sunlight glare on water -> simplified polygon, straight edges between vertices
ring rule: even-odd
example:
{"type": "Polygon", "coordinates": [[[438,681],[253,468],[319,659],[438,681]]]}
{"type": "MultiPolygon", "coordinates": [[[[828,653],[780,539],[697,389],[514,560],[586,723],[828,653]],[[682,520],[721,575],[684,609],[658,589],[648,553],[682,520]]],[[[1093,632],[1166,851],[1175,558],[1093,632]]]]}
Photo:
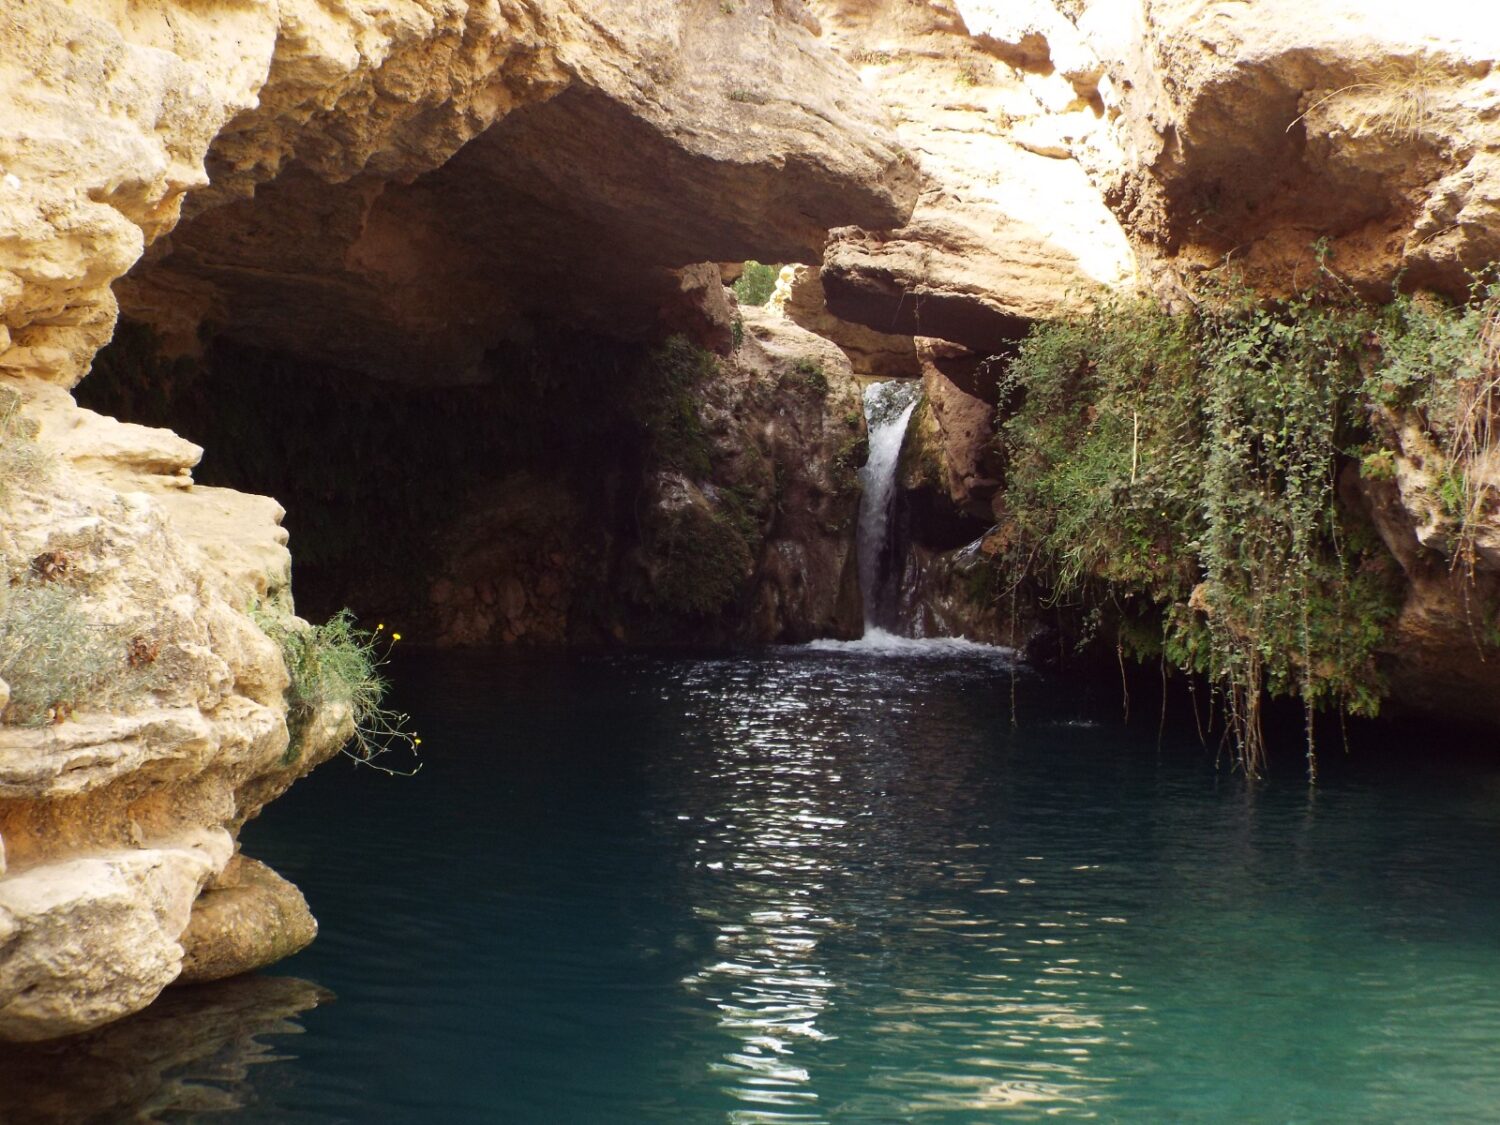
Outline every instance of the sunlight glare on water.
{"type": "Polygon", "coordinates": [[[631,656],[518,661],[416,655],[396,670],[430,752],[423,772],[406,781],[332,765],[306,779],[245,830],[246,848],[302,885],[323,926],[318,942],[274,972],[308,979],[338,997],[297,1017],[304,1034],[280,1037],[249,1066],[212,1071],[240,1120],[311,1122],[871,1122],[1075,1119],[1145,1121],[1484,1121],[1500,1106],[1500,863],[1500,769],[1450,747],[1395,759],[1378,745],[1358,748],[1311,791],[1293,765],[1259,785],[1220,771],[1187,731],[1120,728],[1117,696],[1091,701],[1078,686],[1019,669],[1017,725],[1011,726],[1010,653],[925,645],[921,651],[833,645],[713,658],[631,656]]]}

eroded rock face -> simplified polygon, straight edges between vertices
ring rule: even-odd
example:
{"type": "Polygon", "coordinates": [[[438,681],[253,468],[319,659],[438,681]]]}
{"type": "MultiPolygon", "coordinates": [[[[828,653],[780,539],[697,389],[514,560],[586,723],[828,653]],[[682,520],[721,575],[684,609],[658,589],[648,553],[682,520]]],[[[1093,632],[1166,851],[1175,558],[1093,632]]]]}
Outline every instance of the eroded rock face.
{"type": "Polygon", "coordinates": [[[172,226],[186,190],[208,183],[202,159],[216,132],[235,113],[253,104],[272,56],[278,32],[274,5],[168,3],[124,18],[105,4],[77,5],[35,0],[8,6],[0,21],[0,315],[0,370],[72,385],[86,370],[94,352],[109,339],[117,306],[108,286],[135,263],[146,243],[172,226]]]}
{"type": "Polygon", "coordinates": [[[788,298],[783,304],[783,313],[796,324],[837,344],[847,357],[856,375],[873,378],[916,378],[921,372],[915,339],[911,336],[878,332],[863,325],[836,317],[828,309],[821,279],[821,269],[814,267],[795,267],[788,298]]]}
{"type": "Polygon", "coordinates": [[[740,311],[740,343],[724,359],[688,358],[700,371],[646,428],[672,422],[667,438],[636,449],[628,432],[615,439],[615,465],[578,483],[561,474],[547,479],[533,469],[514,472],[477,493],[463,518],[439,537],[442,571],[430,589],[437,634],[443,643],[558,645],[572,642],[805,641],[821,636],[856,637],[862,627],[853,542],[859,495],[854,471],[862,461],[864,430],[857,383],[840,349],[768,309],[747,308],[740,311]],[[678,411],[691,411],[691,421],[680,429],[678,411]]]}
{"type": "Polygon", "coordinates": [[[1286,293],[1315,277],[1320,239],[1337,273],[1370,297],[1388,294],[1392,281],[1462,297],[1471,271],[1500,258],[1496,219],[1500,169],[1491,151],[1500,116],[1500,26],[1448,0],[1417,9],[1344,0],[1242,4],[1181,0],[1143,5],[1130,0],[963,0],[927,5],[829,0],[817,6],[827,33],[893,113],[926,178],[912,222],[895,229],[858,228],[838,232],[824,258],[824,283],[833,313],[883,331],[930,335],[993,353],[1034,319],[1057,315],[1095,289],[1132,286],[1139,259],[1148,286],[1177,300],[1196,274],[1231,260],[1247,282],[1264,293],[1286,293]]]}
{"type": "Polygon", "coordinates": [[[1406,284],[1464,294],[1467,271],[1500,257],[1495,215],[1500,193],[1500,168],[1491,152],[1500,122],[1500,24],[1465,5],[1446,2],[1402,6],[1342,0],[1233,4],[1171,0],[1148,7],[1112,2],[1086,4],[1076,27],[1111,79],[1100,87],[1106,103],[1119,117],[1122,166],[1100,177],[1112,205],[1137,244],[1158,266],[1180,273],[1216,266],[1229,254],[1258,289],[1282,292],[1308,282],[1315,267],[1311,243],[1325,238],[1336,270],[1372,294],[1380,294],[1404,270],[1406,284]]]}
{"type": "MultiPolygon", "coordinates": [[[[10,666],[0,759],[0,1037],[36,1038],[89,1028],[144,1006],[179,972],[200,979],[253,968],[308,941],[315,928],[295,889],[233,856],[239,825],[340,742],[348,719],[333,711],[314,720],[300,757],[288,761],[282,656],[245,613],[254,600],[290,609],[287,547],[275,501],[192,484],[199,449],[184,440],[80,411],[67,396],[113,328],[118,296],[178,350],[191,350],[203,322],[257,346],[339,361],[365,374],[438,383],[472,379],[486,351],[546,323],[602,324],[619,337],[649,339],[679,327],[723,352],[734,349],[732,312],[706,260],[740,257],[814,258],[833,223],[900,224],[914,201],[916,176],[878,106],[838,57],[817,43],[818,22],[795,0],[724,4],[505,0],[191,0],[131,4],[34,0],[0,16],[0,372],[20,399],[21,438],[6,413],[0,552],[24,596],[72,613],[109,642],[87,684],[52,693],[35,668],[10,666]]],[[[821,594],[767,626],[801,615],[822,630],[832,611],[821,594]]]]}
{"type": "MultiPolygon", "coordinates": [[[[181,973],[184,938],[203,888],[213,885],[235,857],[235,833],[263,804],[337,748],[344,735],[342,716],[330,715],[289,761],[284,696],[288,676],[279,650],[245,613],[251,601],[285,599],[290,565],[278,506],[267,499],[194,486],[189,473],[202,451],[170,433],[116,422],[77,408],[64,389],[35,381],[10,395],[0,547],[7,573],[0,648],[12,686],[0,738],[0,1018],[0,1039],[33,1040],[82,1031],[139,1010],[181,973]]],[[[263,926],[245,918],[237,940],[254,944],[263,926]]],[[[229,946],[218,953],[225,965],[235,959],[229,946]]]]}
{"type": "Polygon", "coordinates": [[[179,938],[184,951],[180,981],[192,983],[220,980],[270,965],[306,947],[317,935],[318,927],[299,889],[264,864],[238,854],[196,902],[188,925],[179,938]]]}
{"type": "Polygon", "coordinates": [[[110,7],[37,0],[6,15],[0,85],[14,127],[0,143],[0,214],[9,248],[0,276],[0,368],[71,385],[109,334],[116,308],[109,286],[176,223],[190,189],[192,221],[120,290],[128,307],[186,347],[205,317],[260,344],[310,349],[395,376],[466,370],[478,353],[538,314],[648,323],[681,265],[770,249],[785,259],[816,257],[825,227],[839,222],[898,223],[910,209],[916,178],[876,105],[797,13],[765,1],[712,12],[671,0],[651,4],[436,0],[187,4],[168,0],[125,17],[110,7]]]}
{"type": "MultiPolygon", "coordinates": [[[[835,231],[823,258],[822,281],[831,313],[882,332],[937,337],[992,355],[1023,335],[1031,320],[1059,316],[1100,289],[1129,286],[1136,275],[1131,247],[1078,154],[1109,130],[1094,74],[1081,67],[1064,73],[1051,61],[1048,39],[1014,13],[1027,5],[935,2],[916,6],[899,0],[826,0],[815,5],[831,42],[860,69],[861,76],[896,118],[899,137],[914,153],[923,175],[923,190],[909,224],[881,229],[865,224],[835,231]],[[992,10],[1007,14],[1005,23],[978,20],[992,10]]],[[[1070,25],[1046,5],[1033,5],[1047,30],[1070,25]]]]}
{"type": "Polygon", "coordinates": [[[187,338],[198,317],[232,337],[394,378],[452,382],[472,378],[484,351],[505,339],[523,339],[537,320],[564,321],[627,338],[659,338],[658,311],[674,303],[681,267],[708,260],[751,257],[808,260],[820,255],[826,228],[840,222],[899,223],[911,209],[916,176],[877,107],[846,67],[805,28],[765,0],[712,10],[682,3],[557,3],[408,5],[444,11],[384,30],[383,50],[352,49],[347,64],[317,40],[303,47],[314,59],[279,51],[260,106],[230,123],[208,155],[215,188],[194,199],[193,214],[121,291],[131,315],[187,338]],[[304,72],[314,62],[340,72],[311,82],[304,72]]]}

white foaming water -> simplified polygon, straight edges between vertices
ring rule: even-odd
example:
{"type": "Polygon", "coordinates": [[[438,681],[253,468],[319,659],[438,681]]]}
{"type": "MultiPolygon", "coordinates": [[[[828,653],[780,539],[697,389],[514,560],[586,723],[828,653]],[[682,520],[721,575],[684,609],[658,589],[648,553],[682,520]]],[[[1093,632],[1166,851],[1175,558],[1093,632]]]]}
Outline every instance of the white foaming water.
{"type": "Polygon", "coordinates": [[[874,626],[867,625],[863,636],[859,640],[844,641],[823,639],[813,641],[803,647],[815,651],[845,653],[853,655],[888,656],[946,657],[959,656],[982,657],[1004,663],[1013,661],[1017,653],[1013,649],[980,643],[961,637],[911,638],[900,636],[874,626]]]}
{"type": "Polygon", "coordinates": [[[860,506],[857,543],[858,568],[863,596],[866,637],[878,631],[885,584],[882,580],[882,561],[888,545],[896,493],[896,474],[901,449],[909,420],[919,398],[919,385],[915,382],[891,381],[872,384],[865,389],[863,398],[868,430],[869,452],[866,464],[858,471],[863,489],[860,506]]]}

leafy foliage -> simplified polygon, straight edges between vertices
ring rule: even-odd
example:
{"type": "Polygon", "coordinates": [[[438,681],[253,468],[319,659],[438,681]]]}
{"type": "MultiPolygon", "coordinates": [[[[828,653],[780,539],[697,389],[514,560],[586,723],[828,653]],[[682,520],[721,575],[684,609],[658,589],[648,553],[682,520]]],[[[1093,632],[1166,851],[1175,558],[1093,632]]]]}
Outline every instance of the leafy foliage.
{"type": "MultiPolygon", "coordinates": [[[[1010,563],[1043,582],[1058,602],[1109,608],[1121,647],[1142,655],[1158,652],[1179,666],[1209,676],[1223,691],[1239,763],[1252,774],[1263,768],[1266,750],[1259,711],[1265,694],[1298,696],[1308,709],[1309,770],[1317,769],[1311,712],[1320,706],[1373,715],[1385,690],[1377,659],[1400,599],[1399,575],[1372,530],[1337,501],[1337,474],[1356,458],[1389,475],[1394,459],[1371,415],[1383,403],[1423,401],[1461,433],[1475,377],[1483,314],[1404,299],[1385,311],[1358,303],[1327,275],[1322,287],[1270,304],[1229,285],[1210,292],[1192,315],[1174,317],[1145,302],[1108,301],[1080,321],[1039,326],[1026,341],[1002,384],[1002,437],[1008,457],[1006,503],[1011,514],[1010,563]]],[[[1454,448],[1456,465],[1475,454],[1454,448]]]]}
{"type": "Polygon", "coordinates": [[[1500,285],[1476,283],[1469,305],[1452,309],[1431,298],[1402,297],[1391,304],[1375,328],[1383,361],[1369,374],[1365,390],[1374,404],[1389,416],[1416,417],[1441,451],[1444,463],[1439,468],[1441,497],[1447,515],[1458,524],[1453,561],[1473,576],[1476,531],[1500,500],[1491,460],[1500,439],[1500,285]]]}
{"type": "Polygon", "coordinates": [[[781,267],[777,265],[769,265],[750,260],[743,263],[743,271],[732,287],[740,305],[762,306],[768,303],[774,291],[781,267]]]}

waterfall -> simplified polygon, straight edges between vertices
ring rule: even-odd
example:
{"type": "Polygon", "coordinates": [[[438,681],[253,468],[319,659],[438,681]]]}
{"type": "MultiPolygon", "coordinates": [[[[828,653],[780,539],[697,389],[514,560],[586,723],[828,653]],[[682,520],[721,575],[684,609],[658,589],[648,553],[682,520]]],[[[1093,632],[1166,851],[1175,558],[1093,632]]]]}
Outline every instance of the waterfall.
{"type": "Polygon", "coordinates": [[[920,395],[920,385],[912,381],[888,381],[869,385],[863,395],[864,411],[868,429],[869,453],[866,464],[859,470],[862,492],[857,533],[858,571],[863,594],[865,634],[887,632],[895,626],[902,565],[897,538],[892,535],[897,497],[897,468],[907,426],[920,395]]]}

